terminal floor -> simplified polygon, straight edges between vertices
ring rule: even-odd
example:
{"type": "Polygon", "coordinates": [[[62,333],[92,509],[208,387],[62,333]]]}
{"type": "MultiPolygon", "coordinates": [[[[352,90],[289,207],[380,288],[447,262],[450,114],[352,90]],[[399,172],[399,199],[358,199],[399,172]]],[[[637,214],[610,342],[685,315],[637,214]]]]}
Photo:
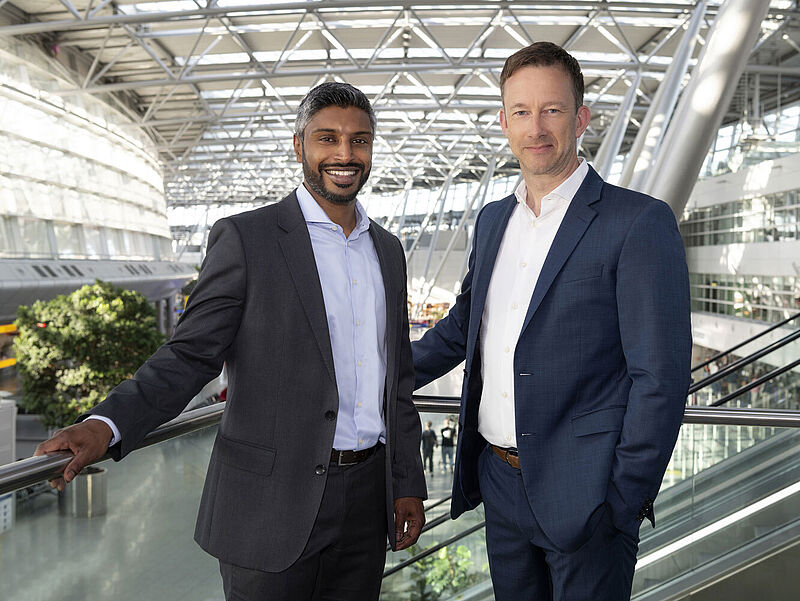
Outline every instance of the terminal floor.
{"type": "MultiPolygon", "coordinates": [[[[129,601],[169,599],[176,601],[221,601],[223,597],[217,562],[201,550],[192,540],[195,518],[214,433],[213,428],[133,453],[120,463],[108,462],[103,464],[108,470],[108,511],[106,515],[92,518],[76,518],[59,515],[57,495],[48,490],[18,504],[13,527],[0,535],[0,601],[129,601]]],[[[449,494],[451,476],[440,472],[430,479],[430,496],[434,499],[449,494]]],[[[395,563],[390,552],[386,564],[395,563]]]]}

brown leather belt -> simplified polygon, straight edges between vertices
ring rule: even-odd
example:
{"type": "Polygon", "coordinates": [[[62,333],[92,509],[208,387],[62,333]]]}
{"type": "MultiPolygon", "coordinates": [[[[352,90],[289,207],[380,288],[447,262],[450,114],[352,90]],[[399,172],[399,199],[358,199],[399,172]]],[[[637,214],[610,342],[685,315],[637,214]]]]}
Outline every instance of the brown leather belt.
{"type": "Polygon", "coordinates": [[[504,448],[491,444],[492,451],[509,465],[517,469],[520,469],[520,462],[517,450],[504,448]]]}
{"type": "Polygon", "coordinates": [[[374,446],[370,448],[356,451],[352,450],[339,450],[333,449],[331,453],[331,464],[342,466],[354,465],[362,462],[369,458],[377,449],[380,442],[374,446]]]}

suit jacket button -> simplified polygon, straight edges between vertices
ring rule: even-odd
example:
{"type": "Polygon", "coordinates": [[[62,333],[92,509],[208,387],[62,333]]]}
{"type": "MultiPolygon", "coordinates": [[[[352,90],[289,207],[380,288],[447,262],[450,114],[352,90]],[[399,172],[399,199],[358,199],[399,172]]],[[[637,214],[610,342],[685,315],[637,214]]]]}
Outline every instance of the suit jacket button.
{"type": "Polygon", "coordinates": [[[325,416],[327,420],[332,421],[335,419],[336,415],[334,411],[330,410],[325,413],[325,416]]]}
{"type": "Polygon", "coordinates": [[[326,471],[326,467],[322,465],[318,465],[315,469],[315,473],[318,475],[324,475],[326,471]]]}

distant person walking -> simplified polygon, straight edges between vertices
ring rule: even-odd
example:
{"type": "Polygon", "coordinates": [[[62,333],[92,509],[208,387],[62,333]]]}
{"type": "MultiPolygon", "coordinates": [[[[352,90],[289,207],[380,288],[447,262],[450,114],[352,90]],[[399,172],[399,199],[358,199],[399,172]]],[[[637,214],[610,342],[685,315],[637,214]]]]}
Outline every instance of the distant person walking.
{"type": "Polygon", "coordinates": [[[446,418],[440,431],[441,441],[443,470],[446,472],[453,472],[453,452],[455,444],[455,429],[450,425],[450,420],[446,418]]]}
{"type": "Polygon", "coordinates": [[[433,476],[434,472],[433,453],[435,447],[438,447],[438,442],[437,437],[432,427],[432,422],[427,420],[425,429],[422,433],[421,439],[423,460],[423,470],[427,464],[429,473],[433,476]]]}

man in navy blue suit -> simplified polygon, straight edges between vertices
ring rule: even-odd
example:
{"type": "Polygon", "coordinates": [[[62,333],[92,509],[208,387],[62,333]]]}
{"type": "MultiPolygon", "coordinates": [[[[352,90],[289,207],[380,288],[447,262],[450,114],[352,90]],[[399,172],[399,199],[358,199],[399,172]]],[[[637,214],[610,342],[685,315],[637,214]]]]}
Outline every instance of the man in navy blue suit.
{"type": "Polygon", "coordinates": [[[484,501],[489,560],[496,600],[615,601],[629,599],[642,519],[654,521],[653,504],[679,431],[688,388],[691,347],[688,277],[683,246],[673,214],[665,202],[605,183],[577,154],[577,141],[589,123],[590,111],[583,103],[583,78],[577,61],[557,45],[540,41],[510,56],[501,74],[501,125],[524,178],[513,195],[485,206],[476,219],[468,273],[451,312],[413,346],[416,387],[424,386],[466,360],[451,512],[454,518],[484,501]]]}

